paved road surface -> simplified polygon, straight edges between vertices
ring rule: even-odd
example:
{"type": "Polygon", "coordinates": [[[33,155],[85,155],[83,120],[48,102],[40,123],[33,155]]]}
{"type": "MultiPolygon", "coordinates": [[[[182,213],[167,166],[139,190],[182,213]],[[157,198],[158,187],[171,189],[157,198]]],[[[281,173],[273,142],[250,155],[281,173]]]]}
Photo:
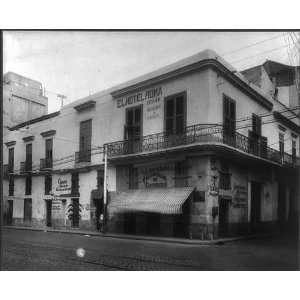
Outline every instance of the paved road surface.
{"type": "Polygon", "coordinates": [[[298,270],[298,241],[285,235],[261,239],[237,241],[220,245],[187,245],[148,241],[141,241],[104,237],[92,237],[62,233],[55,233],[38,231],[7,229],[3,229],[3,270],[10,270],[298,270]],[[82,247],[85,251],[84,257],[79,257],[75,251],[82,247]]]}

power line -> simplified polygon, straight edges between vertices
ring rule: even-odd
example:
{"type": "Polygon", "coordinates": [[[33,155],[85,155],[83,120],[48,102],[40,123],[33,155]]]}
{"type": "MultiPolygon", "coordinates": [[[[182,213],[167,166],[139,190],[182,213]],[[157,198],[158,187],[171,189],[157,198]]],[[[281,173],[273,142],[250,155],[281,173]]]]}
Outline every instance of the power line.
{"type": "Polygon", "coordinates": [[[227,56],[227,55],[235,53],[246,49],[250,48],[259,44],[261,44],[267,41],[273,40],[278,38],[284,36],[284,32],[283,34],[277,35],[274,37],[273,37],[259,41],[255,43],[249,44],[247,46],[240,48],[237,49],[232,51],[226,52],[220,55],[223,56],[227,56]]]}

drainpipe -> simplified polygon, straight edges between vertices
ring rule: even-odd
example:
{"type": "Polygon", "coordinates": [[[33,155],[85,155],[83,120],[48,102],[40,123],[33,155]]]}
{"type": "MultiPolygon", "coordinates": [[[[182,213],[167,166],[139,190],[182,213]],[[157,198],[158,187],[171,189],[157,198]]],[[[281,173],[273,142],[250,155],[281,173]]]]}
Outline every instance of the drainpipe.
{"type": "Polygon", "coordinates": [[[106,217],[107,209],[107,147],[108,146],[104,145],[104,176],[103,193],[104,191],[103,198],[103,219],[102,232],[105,233],[106,229],[106,223],[107,215],[106,217]]]}

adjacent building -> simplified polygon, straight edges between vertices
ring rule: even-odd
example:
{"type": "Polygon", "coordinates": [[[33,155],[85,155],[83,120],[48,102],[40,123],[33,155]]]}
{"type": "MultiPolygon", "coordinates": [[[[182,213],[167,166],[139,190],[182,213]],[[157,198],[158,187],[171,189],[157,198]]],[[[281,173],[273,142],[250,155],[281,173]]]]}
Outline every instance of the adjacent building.
{"type": "Polygon", "coordinates": [[[3,114],[4,132],[4,136],[7,132],[8,128],[25,121],[47,114],[48,108],[48,100],[46,96],[45,98],[43,87],[41,83],[37,81],[20,75],[12,72],[9,72],[3,75],[3,114]]]}
{"type": "Polygon", "coordinates": [[[12,127],[5,141],[4,161],[7,170],[4,188],[7,223],[25,226],[72,228],[99,230],[103,221],[107,231],[133,234],[172,236],[206,239],[275,229],[296,221],[298,213],[298,196],[299,138],[300,130],[298,113],[264,89],[252,83],[213,51],[207,50],[110,89],[79,100],[63,107],[60,111],[27,121],[12,127]],[[107,184],[107,205],[103,201],[105,180],[107,184]],[[103,169],[107,158],[107,171],[103,169]]]}

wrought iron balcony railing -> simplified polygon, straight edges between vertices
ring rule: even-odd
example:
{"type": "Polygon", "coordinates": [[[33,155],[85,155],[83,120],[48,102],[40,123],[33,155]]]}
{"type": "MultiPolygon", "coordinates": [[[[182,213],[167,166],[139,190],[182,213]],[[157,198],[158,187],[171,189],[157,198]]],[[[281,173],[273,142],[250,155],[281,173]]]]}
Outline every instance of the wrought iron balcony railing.
{"type": "Polygon", "coordinates": [[[75,152],[75,163],[87,162],[91,162],[91,150],[85,150],[87,151],[83,151],[75,152]]]}
{"type": "Polygon", "coordinates": [[[267,144],[261,139],[254,141],[243,135],[237,132],[229,132],[223,129],[222,125],[212,124],[198,124],[186,127],[183,133],[175,135],[168,134],[165,132],[144,136],[138,141],[132,142],[128,140],[119,141],[107,144],[108,158],[132,154],[162,150],[175,147],[200,143],[221,143],[250,154],[281,164],[292,161],[294,165],[299,165],[299,158],[293,158],[294,160],[286,153],[283,160],[280,152],[267,146],[267,144]]]}
{"type": "Polygon", "coordinates": [[[40,170],[48,169],[52,169],[53,165],[53,160],[48,158],[42,158],[44,159],[40,159],[40,170]]]}
{"type": "Polygon", "coordinates": [[[26,161],[24,162],[20,162],[20,173],[23,173],[32,171],[32,161],[26,161]]]}

